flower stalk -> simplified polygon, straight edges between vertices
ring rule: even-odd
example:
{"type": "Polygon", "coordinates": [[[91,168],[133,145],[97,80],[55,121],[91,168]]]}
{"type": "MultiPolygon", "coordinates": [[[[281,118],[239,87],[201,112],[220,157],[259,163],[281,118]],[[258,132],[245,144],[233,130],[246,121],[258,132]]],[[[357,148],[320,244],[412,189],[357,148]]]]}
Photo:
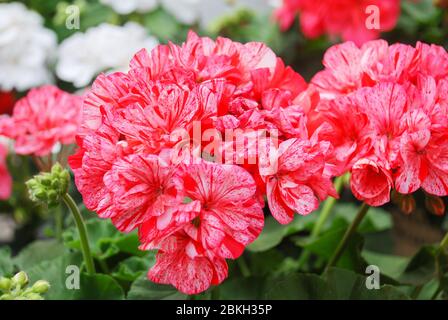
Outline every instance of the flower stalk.
{"type": "Polygon", "coordinates": [[[363,203],[358,212],[355,218],[349,226],[345,233],[336,250],[333,255],[328,262],[323,273],[327,273],[329,269],[337,263],[345,250],[351,238],[356,231],[360,223],[361,223],[368,211],[369,207],[366,203],[363,203]]]}
{"type": "Polygon", "coordinates": [[[52,167],[50,172],[43,172],[26,182],[28,188],[30,199],[36,202],[45,204],[51,207],[56,207],[62,201],[64,202],[71,212],[75,221],[78,231],[80,239],[82,252],[88,273],[93,274],[95,273],[95,269],[93,259],[91,254],[88,240],[86,227],[78,207],[72,197],[68,193],[68,189],[70,181],[70,173],[58,163],[57,163],[52,167]]]}
{"type": "MultiPolygon", "coordinates": [[[[323,205],[322,209],[314,226],[311,232],[310,239],[315,240],[319,236],[322,229],[329,217],[331,213],[333,208],[337,201],[337,199],[332,197],[328,197],[325,201],[323,205]]],[[[335,178],[334,183],[334,188],[339,195],[343,188],[345,176],[340,176],[335,178]]],[[[301,255],[298,262],[298,268],[301,269],[310,256],[310,252],[305,249],[301,255]]]]}
{"type": "Polygon", "coordinates": [[[86,227],[83,219],[78,207],[72,197],[66,192],[62,197],[62,199],[67,206],[70,210],[74,218],[78,231],[80,239],[82,252],[87,271],[90,274],[94,274],[95,272],[94,262],[92,257],[88,240],[86,227]]]}

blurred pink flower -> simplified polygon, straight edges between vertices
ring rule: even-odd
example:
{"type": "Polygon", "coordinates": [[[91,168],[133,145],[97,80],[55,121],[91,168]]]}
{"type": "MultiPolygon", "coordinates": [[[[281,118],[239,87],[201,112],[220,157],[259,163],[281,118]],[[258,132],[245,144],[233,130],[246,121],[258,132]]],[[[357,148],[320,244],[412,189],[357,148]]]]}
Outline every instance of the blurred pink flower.
{"type": "Polygon", "coordinates": [[[283,5],[276,11],[275,15],[279,22],[282,29],[285,30],[291,26],[298,14],[302,31],[305,36],[309,38],[316,38],[325,34],[331,37],[339,37],[344,41],[352,41],[358,44],[361,44],[367,41],[378,38],[381,32],[389,31],[395,27],[400,13],[400,0],[394,0],[322,0],[318,1],[314,0],[283,0],[283,5]],[[379,29],[371,29],[366,26],[366,21],[371,13],[366,10],[371,4],[378,8],[379,29]]]}
{"type": "Polygon", "coordinates": [[[7,199],[10,197],[12,190],[12,179],[10,174],[8,170],[6,159],[8,153],[7,149],[4,145],[0,143],[0,199],[3,200],[7,199]]]}
{"type": "Polygon", "coordinates": [[[5,116],[0,119],[0,134],[10,138],[15,141],[14,149],[17,154],[43,156],[50,154],[53,148],[57,143],[66,144],[70,144],[75,142],[75,137],[81,118],[81,110],[82,98],[62,91],[56,87],[52,86],[44,86],[37,89],[31,89],[27,96],[21,99],[16,103],[11,117],[5,116]]]}

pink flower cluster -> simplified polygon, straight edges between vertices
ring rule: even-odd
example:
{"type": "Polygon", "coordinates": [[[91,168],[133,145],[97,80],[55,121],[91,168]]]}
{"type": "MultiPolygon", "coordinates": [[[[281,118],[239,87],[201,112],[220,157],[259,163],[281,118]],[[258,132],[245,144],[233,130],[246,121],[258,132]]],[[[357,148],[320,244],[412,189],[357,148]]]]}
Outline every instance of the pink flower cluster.
{"type": "Polygon", "coordinates": [[[9,198],[11,194],[12,190],[12,178],[10,174],[9,173],[6,160],[8,152],[7,151],[7,147],[0,143],[0,200],[4,200],[9,198]]]}
{"type": "Polygon", "coordinates": [[[318,0],[283,0],[283,5],[277,11],[275,15],[280,24],[280,27],[284,30],[288,29],[293,23],[299,13],[301,29],[304,35],[309,38],[316,38],[325,34],[331,37],[339,37],[346,41],[353,41],[358,44],[378,38],[381,32],[389,31],[395,27],[400,13],[400,0],[318,0]],[[365,21],[376,18],[379,25],[370,27],[365,21]],[[369,10],[369,7],[373,5],[375,10],[369,10]],[[377,13],[377,17],[372,16],[377,13]]]}
{"type": "Polygon", "coordinates": [[[442,47],[420,43],[414,47],[402,44],[388,45],[383,39],[365,43],[361,48],[351,42],[335,45],[326,52],[323,62],[326,68],[312,78],[312,84],[319,90],[322,100],[313,112],[315,124],[324,123],[329,126],[323,135],[334,147],[333,159],[328,160],[335,167],[338,174],[351,170],[351,187],[353,195],[371,205],[378,206],[390,201],[390,193],[393,188],[400,194],[410,194],[421,188],[428,194],[436,196],[447,196],[448,189],[448,54],[442,47]]]}
{"type": "Polygon", "coordinates": [[[56,87],[52,86],[44,86],[39,88],[30,90],[27,96],[21,99],[15,104],[12,116],[3,115],[0,119],[0,135],[5,136],[15,141],[15,153],[25,155],[45,156],[51,153],[52,149],[57,143],[64,144],[70,144],[75,142],[75,138],[81,119],[82,98],[62,91],[56,87]]]}
{"type": "Polygon", "coordinates": [[[265,195],[272,214],[280,223],[289,223],[293,218],[294,213],[307,214],[316,209],[319,202],[329,195],[337,196],[330,180],[332,169],[325,163],[332,150],[331,145],[320,138],[320,128],[315,128],[313,135],[308,134],[306,112],[314,109],[318,99],[317,91],[308,89],[304,80],[262,43],[238,43],[222,37],[215,41],[190,33],[186,42],[179,46],[174,44],[160,45],[150,52],[142,50],[131,60],[129,73],[116,73],[98,76],[84,102],[82,126],[77,141],[80,148],[70,160],[78,188],[87,207],[103,218],[110,218],[118,229],[125,232],[138,229],[142,249],[158,249],[157,261],[147,275],[155,282],[172,285],[184,293],[195,294],[222,282],[227,276],[227,259],[237,259],[248,244],[255,240],[262,230],[264,222],[263,208],[265,195]],[[203,148],[204,141],[195,141],[193,132],[200,129],[201,137],[212,128],[218,135],[228,130],[239,130],[244,138],[243,148],[236,150],[234,141],[225,141],[220,147],[198,154],[194,152],[196,147],[203,148]],[[230,151],[233,162],[224,164],[209,159],[230,151]],[[263,146],[259,150],[249,137],[262,135],[263,146]],[[179,159],[179,145],[186,145],[190,151],[179,159]],[[246,160],[255,154],[257,161],[239,163],[237,159],[246,160]],[[276,154],[272,161],[273,166],[266,166],[266,158],[276,154]],[[178,136],[179,128],[184,134],[178,136]]]}

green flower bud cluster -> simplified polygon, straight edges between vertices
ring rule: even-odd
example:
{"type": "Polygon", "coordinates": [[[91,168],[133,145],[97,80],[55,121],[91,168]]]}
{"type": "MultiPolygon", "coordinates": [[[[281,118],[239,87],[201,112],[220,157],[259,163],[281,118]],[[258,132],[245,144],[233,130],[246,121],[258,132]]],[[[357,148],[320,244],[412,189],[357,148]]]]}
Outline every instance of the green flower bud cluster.
{"type": "Polygon", "coordinates": [[[28,275],[24,271],[20,271],[15,275],[12,278],[0,277],[0,300],[43,300],[42,295],[48,291],[50,287],[50,285],[47,281],[43,280],[39,280],[35,282],[32,286],[28,286],[29,280],[28,275]]]}
{"type": "Polygon", "coordinates": [[[26,182],[29,192],[29,196],[32,201],[44,203],[50,206],[55,206],[60,202],[60,198],[68,191],[70,180],[70,176],[69,172],[65,169],[58,163],[57,163],[52,167],[51,172],[44,172],[34,177],[26,182]]]}

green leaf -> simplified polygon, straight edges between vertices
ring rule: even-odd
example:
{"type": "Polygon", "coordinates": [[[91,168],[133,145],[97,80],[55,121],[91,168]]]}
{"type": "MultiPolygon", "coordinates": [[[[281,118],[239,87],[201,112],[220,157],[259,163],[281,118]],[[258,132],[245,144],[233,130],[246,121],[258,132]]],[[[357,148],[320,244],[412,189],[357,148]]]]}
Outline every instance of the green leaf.
{"type": "Polygon", "coordinates": [[[26,270],[30,279],[30,283],[40,280],[47,280],[51,286],[47,294],[45,294],[45,299],[54,300],[76,300],[80,299],[85,300],[91,299],[114,300],[124,299],[124,292],[118,283],[110,276],[102,274],[89,275],[85,273],[79,273],[79,288],[67,286],[67,284],[73,284],[70,277],[76,275],[70,272],[69,266],[74,266],[79,268],[82,260],[79,254],[67,254],[49,261],[44,261],[26,270]]]}
{"type": "Polygon", "coordinates": [[[407,265],[403,273],[401,274],[399,279],[401,283],[416,285],[422,285],[426,283],[432,279],[435,275],[435,262],[436,248],[433,246],[424,246],[413,256],[407,265]]]}
{"type": "Polygon", "coordinates": [[[51,260],[60,256],[64,254],[66,250],[62,244],[56,240],[52,239],[50,240],[38,240],[32,243],[27,246],[16,256],[13,259],[14,264],[17,265],[20,270],[25,270],[41,262],[51,260]]]}
{"type": "Polygon", "coordinates": [[[133,256],[119,263],[116,270],[112,274],[113,277],[119,280],[128,281],[133,282],[134,281],[149,270],[155,262],[155,252],[150,252],[147,256],[143,257],[137,257],[133,256]]]}
{"type": "Polygon", "coordinates": [[[186,299],[187,296],[179,292],[174,288],[172,286],[155,284],[147,279],[146,273],[138,278],[132,285],[128,293],[127,298],[129,300],[181,300],[186,299]]]}
{"type": "Polygon", "coordinates": [[[267,217],[265,220],[265,225],[262,232],[258,238],[246,248],[250,251],[257,252],[266,251],[276,246],[281,242],[285,235],[286,231],[286,227],[280,224],[272,217],[267,217]]]}
{"type": "Polygon", "coordinates": [[[434,5],[433,0],[421,0],[419,1],[403,1],[401,5],[402,5],[403,16],[408,16],[413,20],[419,23],[424,24],[429,23],[435,19],[438,14],[438,9],[434,5]]]}
{"type": "Polygon", "coordinates": [[[368,289],[366,286],[366,277],[357,274],[351,271],[337,268],[331,268],[325,276],[320,276],[313,274],[293,274],[281,277],[271,278],[266,286],[266,298],[271,299],[277,299],[302,300],[309,299],[326,300],[330,299],[341,300],[362,300],[395,299],[409,299],[406,295],[398,289],[389,285],[385,285],[377,289],[368,289]]]}
{"type": "Polygon", "coordinates": [[[306,216],[302,216],[296,215],[294,219],[290,224],[286,225],[282,225],[275,220],[271,215],[265,219],[265,225],[262,232],[258,238],[246,248],[253,252],[259,252],[266,251],[277,246],[277,245],[281,243],[284,238],[290,235],[307,229],[311,225],[315,218],[310,215],[306,216]]]}
{"type": "Polygon", "coordinates": [[[256,300],[261,299],[264,291],[265,278],[252,276],[247,278],[239,277],[229,278],[223,283],[218,287],[219,293],[219,299],[226,300],[256,300]]]}
{"type": "Polygon", "coordinates": [[[385,275],[393,279],[398,279],[403,273],[410,259],[406,257],[384,254],[365,250],[362,252],[362,256],[366,261],[368,265],[374,265],[378,266],[380,270],[382,275],[385,275]]]}
{"type": "Polygon", "coordinates": [[[177,22],[175,18],[163,10],[159,9],[160,10],[155,10],[144,15],[143,19],[143,23],[146,28],[151,34],[156,36],[159,39],[165,42],[170,41],[176,42],[176,40],[183,40],[186,34],[186,30],[177,22]]]}
{"type": "MultiPolygon", "coordinates": [[[[328,260],[331,258],[344,235],[347,227],[337,228],[337,229],[328,231],[316,239],[311,241],[304,245],[305,249],[328,260]]],[[[363,245],[363,238],[357,233],[353,235],[338,262],[337,266],[354,270],[362,269],[365,265],[364,261],[362,260],[360,252],[363,245]]]]}
{"type": "MultiPolygon", "coordinates": [[[[133,255],[141,256],[145,255],[145,252],[138,250],[139,241],[136,232],[125,234],[118,231],[109,220],[91,219],[86,222],[87,231],[92,254],[95,258],[103,260],[123,252],[133,255]]],[[[81,245],[76,227],[72,227],[63,234],[64,241],[65,245],[69,248],[80,250],[81,245]]]]}
{"type": "Polygon", "coordinates": [[[416,299],[421,300],[428,300],[432,299],[434,295],[438,289],[439,285],[439,281],[435,280],[437,279],[433,279],[431,280],[423,285],[422,285],[421,289],[418,294],[416,298],[416,299]]]}
{"type": "MultiPolygon", "coordinates": [[[[392,226],[392,220],[391,216],[388,212],[384,210],[379,208],[375,208],[371,207],[368,212],[359,226],[357,230],[360,233],[368,233],[379,232],[390,229],[392,226]]],[[[345,219],[347,223],[351,223],[354,219],[360,207],[350,203],[338,203],[334,208],[333,213],[335,217],[340,217],[345,219]]]]}
{"type": "Polygon", "coordinates": [[[248,252],[244,255],[247,257],[248,264],[252,275],[257,276],[263,276],[281,271],[278,269],[286,267],[284,262],[290,260],[286,260],[284,255],[278,250],[273,249],[268,251],[260,252],[248,252]]]}
{"type": "Polygon", "coordinates": [[[13,265],[11,255],[11,251],[9,247],[4,247],[0,248],[0,276],[8,276],[12,274],[13,272],[13,265]]]}
{"type": "Polygon", "coordinates": [[[268,280],[266,295],[267,300],[268,299],[302,300],[317,299],[329,299],[331,298],[327,289],[327,285],[322,278],[315,274],[291,274],[280,277],[273,278],[268,280]]]}

